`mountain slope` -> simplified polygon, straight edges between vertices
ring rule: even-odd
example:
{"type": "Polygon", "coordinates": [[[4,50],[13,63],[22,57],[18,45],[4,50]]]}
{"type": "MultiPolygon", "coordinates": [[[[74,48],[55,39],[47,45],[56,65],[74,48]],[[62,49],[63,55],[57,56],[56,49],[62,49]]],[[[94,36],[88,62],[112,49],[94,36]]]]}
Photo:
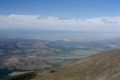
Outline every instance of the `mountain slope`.
{"type": "Polygon", "coordinates": [[[110,51],[97,54],[95,54],[86,58],[83,59],[77,62],[67,65],[64,66],[58,70],[54,71],[47,71],[43,73],[39,74],[39,76],[38,76],[33,80],[120,80],[120,50],[116,50],[114,51],[110,51]]]}

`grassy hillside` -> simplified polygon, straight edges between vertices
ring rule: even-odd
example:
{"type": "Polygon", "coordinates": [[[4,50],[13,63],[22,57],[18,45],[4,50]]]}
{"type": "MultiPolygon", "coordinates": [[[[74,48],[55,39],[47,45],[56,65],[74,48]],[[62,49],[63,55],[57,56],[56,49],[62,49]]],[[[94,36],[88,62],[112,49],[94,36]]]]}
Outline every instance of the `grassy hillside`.
{"type": "Polygon", "coordinates": [[[77,62],[67,65],[66,65],[61,68],[57,70],[47,71],[41,74],[34,79],[32,80],[120,80],[120,50],[116,50],[114,51],[110,51],[97,54],[95,54],[86,58],[83,59],[77,62]]]}

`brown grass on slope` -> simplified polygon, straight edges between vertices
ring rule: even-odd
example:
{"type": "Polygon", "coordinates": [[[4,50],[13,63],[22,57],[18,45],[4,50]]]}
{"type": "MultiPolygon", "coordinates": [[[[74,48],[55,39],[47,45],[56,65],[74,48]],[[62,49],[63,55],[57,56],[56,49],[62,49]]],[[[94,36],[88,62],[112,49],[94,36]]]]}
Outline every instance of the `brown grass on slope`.
{"type": "Polygon", "coordinates": [[[95,54],[79,61],[68,65],[66,65],[57,70],[53,72],[48,71],[43,73],[39,74],[39,76],[38,76],[33,80],[120,80],[120,51],[118,50],[114,51],[104,52],[103,53],[95,54]]]}

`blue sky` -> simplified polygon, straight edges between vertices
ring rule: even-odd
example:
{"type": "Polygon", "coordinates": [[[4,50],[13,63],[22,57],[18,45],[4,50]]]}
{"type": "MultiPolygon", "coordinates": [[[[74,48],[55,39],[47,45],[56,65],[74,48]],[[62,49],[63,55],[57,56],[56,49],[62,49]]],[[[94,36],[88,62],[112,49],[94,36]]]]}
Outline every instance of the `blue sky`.
{"type": "Polygon", "coordinates": [[[0,0],[0,14],[32,14],[43,15],[56,16],[67,17],[84,18],[96,17],[105,16],[119,16],[120,14],[120,0],[0,0]]]}
{"type": "Polygon", "coordinates": [[[95,30],[104,29],[108,29],[108,25],[111,30],[115,27],[112,26],[116,26],[115,30],[116,29],[120,26],[120,0],[0,0],[0,29],[3,28],[32,28],[33,26],[37,28],[44,29],[71,30],[77,30],[88,29],[95,30]]]}

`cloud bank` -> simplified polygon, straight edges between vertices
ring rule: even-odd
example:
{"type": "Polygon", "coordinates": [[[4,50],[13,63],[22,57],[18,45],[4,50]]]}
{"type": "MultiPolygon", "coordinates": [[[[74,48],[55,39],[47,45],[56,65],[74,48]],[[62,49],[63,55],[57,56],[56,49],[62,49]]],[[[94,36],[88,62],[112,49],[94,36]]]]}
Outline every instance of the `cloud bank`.
{"type": "Polygon", "coordinates": [[[107,29],[115,29],[119,28],[120,24],[120,16],[112,17],[98,17],[94,18],[82,19],[69,18],[59,17],[46,16],[36,15],[0,15],[0,29],[44,29],[59,30],[92,30],[107,29]]]}

